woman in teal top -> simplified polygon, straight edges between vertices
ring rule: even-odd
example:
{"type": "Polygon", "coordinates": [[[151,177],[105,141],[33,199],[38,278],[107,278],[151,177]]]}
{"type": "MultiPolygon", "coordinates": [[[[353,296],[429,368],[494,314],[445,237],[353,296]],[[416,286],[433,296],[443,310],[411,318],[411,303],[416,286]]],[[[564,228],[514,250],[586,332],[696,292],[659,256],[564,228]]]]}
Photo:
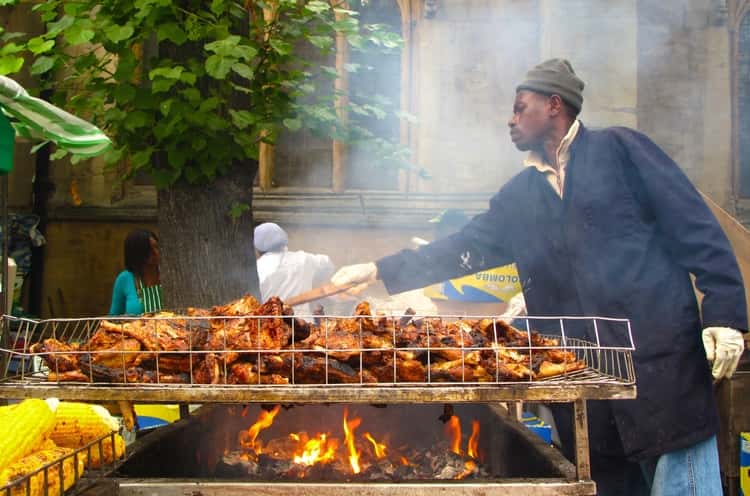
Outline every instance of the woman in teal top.
{"type": "Polygon", "coordinates": [[[111,305],[109,315],[139,315],[145,313],[157,312],[162,309],[159,270],[160,253],[157,236],[151,231],[139,229],[130,232],[124,241],[124,256],[126,270],[122,271],[117,277],[114,284],[111,305]]]}

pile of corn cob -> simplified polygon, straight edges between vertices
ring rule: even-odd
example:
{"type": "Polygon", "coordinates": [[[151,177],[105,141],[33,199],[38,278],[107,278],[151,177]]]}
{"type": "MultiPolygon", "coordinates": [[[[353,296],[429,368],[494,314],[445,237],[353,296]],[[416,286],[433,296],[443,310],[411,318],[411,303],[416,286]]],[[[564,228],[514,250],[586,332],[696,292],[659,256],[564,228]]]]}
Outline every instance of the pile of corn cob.
{"type": "Polygon", "coordinates": [[[82,474],[85,467],[95,468],[124,456],[125,446],[122,437],[118,434],[108,437],[75,455],[71,455],[76,449],[84,447],[96,440],[119,429],[118,423],[102,406],[79,403],[60,402],[55,399],[28,399],[18,404],[0,407],[0,495],[6,496],[6,486],[11,486],[10,494],[14,496],[57,495],[71,487],[82,474]],[[52,464],[45,470],[33,473],[47,464],[52,464]],[[18,479],[26,479],[21,484],[18,479]]]}

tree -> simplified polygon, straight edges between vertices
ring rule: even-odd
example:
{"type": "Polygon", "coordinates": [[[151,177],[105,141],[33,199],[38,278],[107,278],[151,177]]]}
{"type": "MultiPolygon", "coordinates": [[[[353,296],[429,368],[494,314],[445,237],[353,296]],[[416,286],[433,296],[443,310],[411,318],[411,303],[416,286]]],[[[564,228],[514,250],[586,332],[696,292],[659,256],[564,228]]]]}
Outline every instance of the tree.
{"type": "MultiPolygon", "coordinates": [[[[320,91],[315,81],[333,81],[340,76],[334,67],[316,64],[299,56],[299,47],[312,46],[322,57],[336,49],[336,36],[344,36],[352,50],[398,50],[402,39],[381,25],[362,25],[357,20],[359,1],[283,0],[191,0],[53,0],[35,4],[33,8],[47,27],[42,35],[30,37],[20,33],[1,33],[0,75],[19,72],[27,59],[31,61],[30,73],[40,78],[40,87],[51,91],[52,101],[95,122],[112,138],[115,146],[107,159],[110,164],[125,164],[124,178],[147,173],[158,187],[160,244],[162,248],[162,278],[167,301],[171,307],[204,306],[224,302],[249,292],[258,293],[252,238],[252,185],[256,176],[260,142],[273,142],[283,128],[294,131],[305,128],[338,140],[375,146],[384,162],[403,166],[406,152],[356,124],[339,119],[336,106],[341,94],[320,91]]],[[[381,101],[365,102],[349,103],[358,114],[381,116],[389,109],[381,101]]],[[[0,5],[15,4],[19,0],[0,0],[0,5]]],[[[64,150],[53,153],[54,160],[65,156],[64,150]]],[[[350,64],[348,72],[362,69],[350,64]]]]}

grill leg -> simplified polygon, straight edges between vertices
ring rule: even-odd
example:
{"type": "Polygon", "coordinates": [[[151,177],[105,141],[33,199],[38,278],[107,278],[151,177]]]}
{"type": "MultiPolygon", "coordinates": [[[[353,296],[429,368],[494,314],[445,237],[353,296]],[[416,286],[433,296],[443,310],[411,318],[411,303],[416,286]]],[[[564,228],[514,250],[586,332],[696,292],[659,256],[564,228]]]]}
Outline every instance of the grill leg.
{"type": "Polygon", "coordinates": [[[591,480],[591,471],[589,453],[589,444],[587,414],[586,401],[581,399],[575,401],[573,405],[574,411],[575,458],[578,480],[591,480]]]}
{"type": "Polygon", "coordinates": [[[190,415],[189,408],[189,404],[186,404],[183,403],[179,404],[179,418],[181,419],[185,419],[189,417],[190,415]]]}

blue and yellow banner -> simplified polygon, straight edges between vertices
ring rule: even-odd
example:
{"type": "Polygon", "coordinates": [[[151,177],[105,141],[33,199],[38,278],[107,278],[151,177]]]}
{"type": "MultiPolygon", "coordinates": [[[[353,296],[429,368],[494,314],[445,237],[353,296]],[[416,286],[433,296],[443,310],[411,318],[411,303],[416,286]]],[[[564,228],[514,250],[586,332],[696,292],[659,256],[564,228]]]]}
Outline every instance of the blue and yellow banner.
{"type": "Polygon", "coordinates": [[[506,302],[522,290],[515,264],[510,264],[505,266],[499,267],[443,282],[424,289],[424,295],[435,300],[447,300],[480,303],[506,302]]]}

